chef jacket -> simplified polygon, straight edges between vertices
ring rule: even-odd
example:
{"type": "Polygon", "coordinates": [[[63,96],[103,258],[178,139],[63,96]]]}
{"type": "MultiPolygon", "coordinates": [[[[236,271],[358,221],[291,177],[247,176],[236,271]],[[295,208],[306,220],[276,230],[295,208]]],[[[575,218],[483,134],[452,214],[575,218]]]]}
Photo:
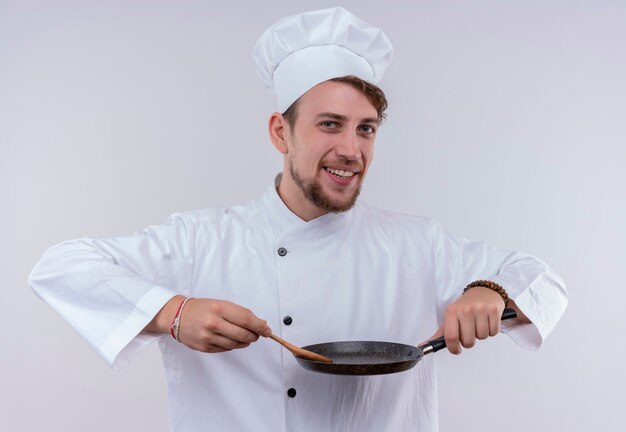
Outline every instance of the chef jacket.
{"type": "Polygon", "coordinates": [[[427,355],[417,367],[403,373],[375,376],[338,376],[315,373],[301,368],[290,352],[264,337],[250,347],[212,355],[189,349],[169,336],[141,332],[163,305],[175,295],[228,300],[248,308],[268,322],[274,332],[297,346],[337,340],[373,340],[415,344],[429,338],[439,326],[445,306],[457,299],[468,282],[484,278],[502,285],[533,324],[502,322],[502,329],[522,348],[537,349],[563,313],[567,299],[562,280],[540,260],[520,253],[500,250],[483,243],[475,243],[445,232],[438,223],[423,217],[408,216],[372,208],[360,202],[348,212],[327,214],[305,223],[283,204],[273,184],[260,199],[228,208],[186,212],[173,215],[164,225],[152,226],[131,236],[102,239],[82,239],[62,243],[47,250],[28,280],[37,294],[57,311],[114,369],[123,366],[151,341],[159,340],[168,388],[171,430],[176,431],[436,431],[437,425],[435,358],[427,355]]]}

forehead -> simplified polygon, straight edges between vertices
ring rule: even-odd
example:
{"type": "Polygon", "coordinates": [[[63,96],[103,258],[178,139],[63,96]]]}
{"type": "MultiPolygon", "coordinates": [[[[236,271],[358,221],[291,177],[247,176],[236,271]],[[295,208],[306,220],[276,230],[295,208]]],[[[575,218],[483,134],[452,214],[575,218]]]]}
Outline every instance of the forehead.
{"type": "Polygon", "coordinates": [[[365,94],[351,85],[343,82],[326,81],[315,86],[301,96],[298,102],[298,116],[314,116],[320,113],[326,112],[330,112],[345,116],[349,118],[377,118],[377,111],[365,94]]]}

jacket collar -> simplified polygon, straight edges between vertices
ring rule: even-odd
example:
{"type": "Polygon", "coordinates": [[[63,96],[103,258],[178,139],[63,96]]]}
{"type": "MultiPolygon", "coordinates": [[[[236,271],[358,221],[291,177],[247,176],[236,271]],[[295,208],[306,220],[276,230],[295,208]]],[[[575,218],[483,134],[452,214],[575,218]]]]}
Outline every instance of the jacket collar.
{"type": "Polygon", "coordinates": [[[329,234],[344,226],[352,216],[354,208],[346,212],[338,213],[327,213],[308,222],[303,220],[288,208],[278,194],[277,190],[282,174],[279,173],[275,178],[274,182],[267,190],[263,197],[263,202],[268,212],[269,217],[275,236],[281,236],[285,234],[292,233],[305,240],[312,236],[317,237],[329,234]]]}

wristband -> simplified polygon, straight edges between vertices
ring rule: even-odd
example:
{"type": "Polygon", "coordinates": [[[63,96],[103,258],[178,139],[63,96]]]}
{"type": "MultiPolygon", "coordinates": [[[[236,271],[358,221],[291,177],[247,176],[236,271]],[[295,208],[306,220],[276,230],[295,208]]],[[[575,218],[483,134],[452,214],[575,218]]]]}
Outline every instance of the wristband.
{"type": "Polygon", "coordinates": [[[506,307],[508,307],[509,299],[508,295],[505,289],[500,285],[490,281],[484,280],[479,280],[471,283],[464,289],[463,294],[464,294],[470,289],[474,287],[482,287],[490,289],[494,291],[500,295],[504,302],[506,307]]]}
{"type": "Polygon", "coordinates": [[[180,320],[182,313],[183,309],[186,304],[192,297],[186,297],[180,304],[175,315],[170,328],[170,332],[172,336],[175,340],[179,341],[179,332],[180,320]]]}

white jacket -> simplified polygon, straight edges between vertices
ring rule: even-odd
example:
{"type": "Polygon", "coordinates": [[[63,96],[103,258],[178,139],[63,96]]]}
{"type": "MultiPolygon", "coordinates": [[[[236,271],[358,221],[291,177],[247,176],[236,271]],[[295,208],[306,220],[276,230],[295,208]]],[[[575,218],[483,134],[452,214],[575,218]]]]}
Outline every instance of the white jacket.
{"type": "Polygon", "coordinates": [[[48,250],[32,272],[29,282],[38,295],[62,315],[109,364],[116,368],[130,361],[146,344],[159,339],[168,383],[171,426],[172,431],[394,431],[435,431],[437,427],[435,356],[428,356],[408,372],[379,376],[349,377],[318,374],[301,368],[290,353],[264,337],[248,348],[219,354],[205,354],[188,349],[170,336],[139,333],[174,294],[229,300],[248,308],[267,321],[275,333],[298,346],[337,340],[376,340],[415,344],[426,339],[436,331],[446,305],[455,300],[470,281],[487,278],[503,286],[533,324],[522,325],[503,322],[502,329],[525,349],[537,349],[563,313],[568,299],[562,281],[552,270],[536,258],[475,243],[446,233],[437,223],[425,218],[401,215],[358,204],[347,213],[325,215],[306,223],[288,210],[272,185],[261,198],[235,207],[174,214],[165,225],[151,227],[134,235],[107,239],[83,239],[62,243],[48,250]],[[287,396],[287,389],[296,389],[295,397],[287,396]],[[277,253],[279,247],[288,250],[283,257],[277,253]],[[282,321],[285,316],[293,318],[289,326],[282,321]]]}

